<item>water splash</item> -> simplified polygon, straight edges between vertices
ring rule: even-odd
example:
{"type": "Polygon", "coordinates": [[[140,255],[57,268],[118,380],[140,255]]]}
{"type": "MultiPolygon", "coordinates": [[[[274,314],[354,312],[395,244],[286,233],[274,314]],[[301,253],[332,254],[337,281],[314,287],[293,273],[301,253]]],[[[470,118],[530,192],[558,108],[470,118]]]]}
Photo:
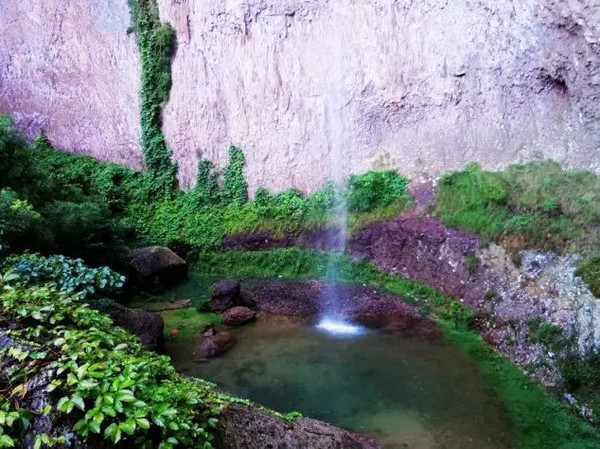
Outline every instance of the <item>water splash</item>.
{"type": "Polygon", "coordinates": [[[325,317],[320,320],[318,324],[316,325],[317,329],[321,330],[333,335],[338,336],[356,336],[364,334],[368,331],[365,327],[342,320],[340,320],[328,317],[325,317]]]}

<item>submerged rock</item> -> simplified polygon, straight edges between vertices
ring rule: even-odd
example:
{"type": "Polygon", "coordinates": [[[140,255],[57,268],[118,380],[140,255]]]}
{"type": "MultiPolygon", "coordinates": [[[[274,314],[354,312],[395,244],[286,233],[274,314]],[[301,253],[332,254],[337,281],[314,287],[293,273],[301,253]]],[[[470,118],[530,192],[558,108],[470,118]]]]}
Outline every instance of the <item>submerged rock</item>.
{"type": "Polygon", "coordinates": [[[133,280],[138,282],[141,286],[146,288],[151,287],[158,283],[162,286],[171,286],[186,280],[187,278],[187,263],[169,248],[157,246],[138,249],[128,255],[128,260],[130,271],[130,276],[133,280]]]}
{"type": "Polygon", "coordinates": [[[223,312],[240,304],[240,291],[241,293],[240,285],[237,281],[229,280],[221,281],[213,285],[213,290],[211,300],[211,310],[218,312],[223,312]]]}
{"type": "Polygon", "coordinates": [[[255,318],[256,313],[250,309],[246,307],[242,306],[238,306],[227,310],[223,315],[222,321],[225,325],[232,326],[237,326],[245,324],[251,321],[255,318]]]}
{"type": "Polygon", "coordinates": [[[207,337],[216,335],[217,332],[215,328],[215,324],[211,323],[204,325],[200,332],[200,335],[207,337]]]}
{"type": "Polygon", "coordinates": [[[252,405],[230,404],[220,415],[216,431],[216,447],[223,449],[263,449],[267,448],[298,449],[381,449],[379,445],[367,437],[338,428],[332,425],[317,420],[306,418],[299,418],[289,422],[267,410],[262,409],[252,405]]]}
{"type": "Polygon", "coordinates": [[[203,337],[198,349],[198,354],[200,358],[206,358],[215,357],[222,354],[231,348],[235,342],[232,336],[227,332],[220,332],[213,335],[203,337]]]}

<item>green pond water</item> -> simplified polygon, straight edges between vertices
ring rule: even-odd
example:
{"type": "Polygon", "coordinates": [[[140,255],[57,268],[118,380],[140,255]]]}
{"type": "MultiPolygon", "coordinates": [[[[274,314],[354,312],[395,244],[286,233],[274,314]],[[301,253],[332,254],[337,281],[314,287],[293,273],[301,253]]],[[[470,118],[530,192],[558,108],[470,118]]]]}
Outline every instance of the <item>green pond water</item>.
{"type": "Polygon", "coordinates": [[[434,341],[390,331],[371,330],[361,335],[349,337],[336,337],[317,329],[309,322],[271,317],[233,330],[237,345],[224,355],[208,362],[197,362],[194,353],[197,342],[193,340],[166,343],[175,367],[183,374],[200,377],[213,381],[230,394],[245,397],[281,412],[296,410],[310,417],[324,420],[339,426],[369,435],[387,448],[438,449],[501,449],[514,447],[508,420],[499,404],[482,383],[476,365],[467,357],[441,338],[434,341]]]}

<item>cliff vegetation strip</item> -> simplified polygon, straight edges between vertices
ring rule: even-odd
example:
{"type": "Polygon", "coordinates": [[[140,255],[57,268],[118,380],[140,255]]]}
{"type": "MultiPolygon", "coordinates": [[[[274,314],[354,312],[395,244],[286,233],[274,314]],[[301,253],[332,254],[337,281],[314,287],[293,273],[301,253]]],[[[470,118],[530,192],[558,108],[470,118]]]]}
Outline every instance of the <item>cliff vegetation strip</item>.
{"type": "Polygon", "coordinates": [[[154,198],[171,197],[177,186],[177,166],[168,147],[162,131],[162,110],[167,101],[172,81],[171,76],[171,59],[176,43],[176,33],[170,24],[162,24],[160,20],[156,0],[130,0],[129,5],[132,13],[133,31],[137,34],[137,38],[141,62],[141,100],[140,113],[142,133],[142,145],[146,167],[151,176],[152,184],[148,187],[154,198]]]}

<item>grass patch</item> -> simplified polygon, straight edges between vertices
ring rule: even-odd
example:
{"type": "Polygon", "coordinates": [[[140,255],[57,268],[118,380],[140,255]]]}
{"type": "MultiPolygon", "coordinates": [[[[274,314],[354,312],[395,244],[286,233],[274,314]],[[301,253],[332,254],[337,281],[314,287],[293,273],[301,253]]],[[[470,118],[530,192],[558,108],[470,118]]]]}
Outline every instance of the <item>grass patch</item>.
{"type": "Polygon", "coordinates": [[[448,225],[480,234],[484,240],[504,241],[523,248],[554,249],[573,251],[583,251],[591,249],[600,242],[600,232],[596,229],[600,223],[600,177],[592,172],[577,170],[563,170],[558,163],[551,162],[537,162],[526,164],[513,165],[501,172],[484,171],[478,164],[469,164],[463,170],[445,175],[439,182],[437,200],[433,211],[448,225]]]}
{"type": "Polygon", "coordinates": [[[203,327],[207,324],[220,324],[221,320],[220,315],[212,313],[203,313],[194,308],[184,308],[181,309],[160,312],[160,314],[165,322],[164,333],[166,338],[182,338],[184,339],[197,337],[203,327]],[[176,328],[176,336],[172,331],[176,328]]]}

